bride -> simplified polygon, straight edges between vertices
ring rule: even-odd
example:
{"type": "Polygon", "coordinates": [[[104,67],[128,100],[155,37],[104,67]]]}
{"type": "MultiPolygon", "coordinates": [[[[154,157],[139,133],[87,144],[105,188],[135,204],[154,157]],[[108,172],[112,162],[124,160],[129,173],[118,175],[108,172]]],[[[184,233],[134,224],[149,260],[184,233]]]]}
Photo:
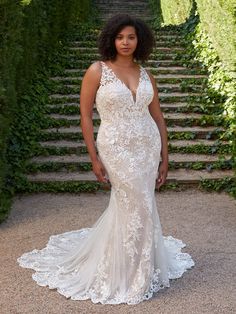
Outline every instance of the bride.
{"type": "Polygon", "coordinates": [[[142,20],[134,18],[126,14],[118,14],[108,20],[98,39],[98,48],[102,59],[91,64],[83,77],[80,98],[81,127],[91,161],[94,174],[99,182],[111,182],[111,191],[109,204],[95,224],[89,228],[74,230],[51,236],[45,248],[25,253],[17,259],[21,267],[34,269],[33,279],[41,286],[48,286],[68,298],[75,300],[91,299],[93,303],[112,304],[126,303],[136,304],[149,299],[162,288],[170,286],[170,280],[181,277],[186,270],[194,266],[194,262],[189,254],[181,251],[185,245],[182,241],[171,236],[163,236],[155,198],[155,185],[158,189],[165,183],[168,170],[167,129],[160,107],[156,82],[151,73],[139,63],[147,60],[154,46],[154,37],[150,29],[142,20]],[[101,122],[95,143],[92,118],[94,103],[101,118],[101,122]]]}

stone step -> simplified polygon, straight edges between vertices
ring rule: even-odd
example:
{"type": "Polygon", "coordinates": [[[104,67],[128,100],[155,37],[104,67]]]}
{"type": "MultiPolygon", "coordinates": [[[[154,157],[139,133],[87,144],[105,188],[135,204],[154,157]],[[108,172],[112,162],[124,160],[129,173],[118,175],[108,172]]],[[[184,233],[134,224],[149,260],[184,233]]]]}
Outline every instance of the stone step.
{"type": "MultiPolygon", "coordinates": [[[[185,43],[184,41],[180,41],[179,38],[175,40],[173,39],[171,40],[169,39],[165,41],[161,40],[158,38],[156,41],[156,46],[163,47],[182,47],[185,43]]],[[[89,49],[88,48],[90,47],[94,49],[97,49],[97,45],[95,39],[94,42],[83,40],[75,40],[77,41],[72,41],[68,43],[70,47],[81,47],[89,49]]]]}
{"type": "MultiPolygon", "coordinates": [[[[167,40],[174,39],[180,39],[178,40],[184,39],[184,34],[182,34],[177,30],[178,31],[164,28],[166,27],[162,27],[162,28],[152,30],[154,35],[156,38],[156,40],[161,39],[165,41],[167,40]]],[[[97,27],[96,30],[93,30],[83,34],[83,40],[85,40],[96,41],[99,33],[101,32],[101,27],[97,27]]],[[[76,42],[76,40],[81,40],[81,33],[79,30],[77,34],[76,30],[73,34],[73,38],[76,42]]]]}
{"type": "MultiPolygon", "coordinates": [[[[181,84],[179,83],[158,83],[158,87],[160,92],[160,89],[167,89],[181,91],[181,84]]],[[[79,88],[81,87],[77,85],[79,84],[73,84],[63,83],[62,86],[69,89],[74,89],[79,88]]],[[[193,88],[195,86],[199,88],[200,88],[204,87],[200,84],[189,84],[188,86],[189,88],[193,88]]]]}
{"type": "MultiPolygon", "coordinates": [[[[186,62],[183,60],[175,60],[169,59],[165,60],[164,58],[162,59],[150,59],[146,61],[143,65],[146,68],[153,67],[151,68],[156,69],[161,66],[171,68],[169,67],[179,66],[183,66],[187,68],[187,69],[202,68],[200,65],[200,62],[198,62],[195,60],[188,61],[189,65],[188,66],[190,67],[186,67],[186,62]],[[191,64],[191,68],[190,66],[191,64]]],[[[98,59],[87,60],[79,59],[81,60],[76,59],[76,64],[74,64],[73,68],[68,70],[73,71],[75,68],[75,72],[80,72],[82,68],[83,69],[85,70],[86,69],[93,63],[97,61],[98,61],[99,57],[98,59]]]]}
{"type": "Polygon", "coordinates": [[[131,14],[136,17],[141,19],[148,23],[153,21],[153,18],[151,17],[146,16],[142,13],[144,12],[137,13],[133,13],[133,11],[131,10],[126,9],[126,10],[113,11],[113,12],[109,14],[110,13],[105,14],[101,14],[100,17],[101,22],[103,22],[105,24],[109,18],[111,18],[114,14],[121,13],[127,13],[131,14]]]}
{"type": "MultiPolygon", "coordinates": [[[[72,141],[74,140],[69,141],[63,140],[58,140],[54,141],[40,141],[39,143],[42,147],[49,148],[73,148],[77,149],[82,148],[86,148],[86,146],[84,140],[80,140],[72,141]]],[[[219,142],[214,140],[198,139],[194,139],[196,140],[169,140],[169,145],[170,145],[174,147],[189,147],[197,145],[201,145],[213,147],[214,146],[218,146],[219,142]]],[[[225,141],[220,141],[221,145],[225,145],[229,143],[225,141]]]]}
{"type": "Polygon", "coordinates": [[[118,9],[121,7],[127,9],[127,8],[131,8],[133,10],[137,9],[135,8],[140,8],[145,9],[149,8],[149,4],[145,1],[139,1],[135,0],[131,2],[132,1],[124,1],[112,0],[112,3],[111,1],[101,0],[96,0],[95,2],[97,6],[101,9],[102,8],[106,11],[110,9],[112,4],[112,11],[116,9],[119,11],[118,9]]]}
{"type": "MultiPolygon", "coordinates": [[[[98,52],[98,48],[96,47],[75,47],[77,46],[73,43],[72,42],[72,46],[68,46],[64,48],[66,48],[70,51],[74,52],[79,51],[80,53],[80,51],[84,53],[90,52],[94,52],[94,53],[98,52]]],[[[169,47],[162,46],[158,46],[158,47],[153,48],[153,52],[163,51],[167,52],[178,51],[184,51],[185,49],[185,48],[177,46],[169,47]]]]}
{"type": "Polygon", "coordinates": [[[156,67],[145,67],[146,70],[153,71],[161,71],[159,70],[166,71],[170,71],[170,72],[182,70],[191,70],[185,66],[170,66],[172,67],[168,66],[169,67],[165,66],[158,66],[156,67]]]}
{"type": "MultiPolygon", "coordinates": [[[[217,154],[226,154],[230,148],[230,144],[226,141],[220,140],[193,139],[195,140],[182,140],[178,139],[176,140],[170,139],[168,142],[169,153],[173,153],[204,154],[216,155],[217,154]]],[[[88,153],[87,148],[83,139],[78,139],[74,140],[62,140],[44,141],[46,142],[40,141],[39,143],[41,147],[41,155],[55,155],[78,154],[83,154],[88,153]]]]}
{"type": "MultiPolygon", "coordinates": [[[[210,139],[217,138],[218,134],[223,132],[223,128],[209,127],[187,127],[175,126],[173,127],[167,127],[168,133],[170,139],[174,137],[174,136],[178,136],[178,138],[183,137],[180,139],[191,139],[195,138],[210,139]]],[[[50,128],[42,130],[41,135],[44,140],[69,139],[74,138],[72,139],[78,138],[83,139],[81,128],[80,126],[71,126],[69,127],[50,128]]],[[[94,134],[95,138],[96,138],[99,126],[93,126],[94,134]]]]}
{"type": "MultiPolygon", "coordinates": [[[[176,84],[170,83],[157,83],[156,85],[158,88],[159,93],[168,91],[169,92],[179,92],[179,93],[183,92],[182,89],[182,87],[180,83],[174,83],[176,84]]],[[[81,81],[83,80],[79,80],[77,84],[69,84],[63,83],[58,86],[57,89],[59,92],[61,91],[65,93],[65,91],[69,93],[74,92],[80,92],[81,86],[81,81]]],[[[195,84],[187,84],[189,85],[184,88],[185,91],[191,92],[201,89],[199,90],[203,90],[204,87],[200,84],[199,85],[195,84]]]]}
{"type": "MultiPolygon", "coordinates": [[[[187,67],[183,66],[158,66],[156,67],[143,67],[147,70],[148,70],[155,76],[159,75],[160,73],[171,74],[175,73],[176,74],[187,74],[184,72],[191,72],[196,71],[197,73],[197,69],[188,69],[187,67]]],[[[57,76],[51,77],[49,78],[53,81],[57,81],[68,82],[66,81],[72,82],[74,81],[79,82],[82,80],[82,76],[84,75],[87,70],[88,69],[65,69],[65,75],[57,76]],[[73,74],[73,76],[70,76],[66,75],[67,74],[73,74]]],[[[179,83],[175,83],[178,84],[179,86],[179,83]]],[[[200,74],[195,74],[198,75],[200,74]]]]}
{"type": "Polygon", "coordinates": [[[219,143],[219,141],[203,139],[195,139],[193,140],[171,140],[170,139],[169,144],[176,147],[188,147],[198,145],[210,146],[210,147],[214,146],[218,146],[219,144],[223,145],[227,145],[229,143],[226,141],[221,140],[219,143]]]}
{"type": "MultiPolygon", "coordinates": [[[[160,67],[158,66],[155,68],[152,67],[150,71],[153,76],[157,78],[161,75],[168,75],[170,74],[175,76],[182,75],[196,75],[196,76],[200,74],[207,75],[201,68],[197,69],[198,68],[193,69],[189,69],[185,67],[160,67]]],[[[75,80],[79,83],[82,79],[82,78],[87,70],[88,69],[78,69],[78,71],[74,71],[66,72],[64,76],[59,76],[51,77],[50,79],[54,81],[68,81],[75,80]],[[73,76],[70,76],[66,75],[68,72],[69,74],[73,73],[73,76]]],[[[145,67],[145,69],[149,70],[151,68],[145,67]]]]}
{"type": "MultiPolygon", "coordinates": [[[[150,59],[146,61],[144,66],[146,69],[153,68],[153,71],[161,66],[166,67],[169,69],[175,66],[183,66],[187,68],[187,69],[189,68],[185,66],[185,61],[183,60],[173,60],[169,59],[167,60],[163,59],[157,60],[159,59],[153,60],[155,59],[150,59]]],[[[200,65],[195,61],[193,60],[189,63],[195,68],[200,65]]]]}
{"type": "Polygon", "coordinates": [[[148,6],[141,5],[135,6],[122,5],[122,4],[118,7],[114,6],[113,2],[112,4],[113,8],[111,12],[107,6],[103,5],[99,5],[100,13],[100,18],[101,20],[105,19],[105,20],[114,15],[122,13],[126,13],[131,15],[137,18],[138,17],[139,17],[144,20],[151,20],[152,18],[150,10],[148,6]]]}
{"type": "MultiPolygon", "coordinates": [[[[164,112],[164,117],[168,126],[176,125],[185,126],[192,126],[201,125],[202,118],[206,121],[208,120],[208,116],[204,115],[204,119],[202,114],[196,113],[182,113],[168,112],[164,112]]],[[[47,115],[50,119],[55,120],[55,124],[52,122],[51,126],[57,126],[59,121],[62,125],[64,125],[63,124],[68,126],[71,125],[79,125],[80,123],[80,119],[81,119],[80,115],[76,113],[72,114],[51,113],[47,115]]],[[[96,111],[97,112],[93,112],[93,121],[97,126],[101,122],[99,113],[96,111]]],[[[216,125],[212,115],[210,116],[211,120],[209,120],[207,125],[216,125]]],[[[221,121],[218,121],[218,126],[220,122],[221,121]]]]}
{"type": "Polygon", "coordinates": [[[146,6],[141,5],[133,7],[126,5],[120,5],[119,8],[113,6],[113,8],[111,12],[108,7],[104,5],[104,6],[99,5],[100,13],[100,19],[102,20],[106,20],[114,15],[122,13],[126,13],[131,15],[137,18],[138,17],[144,20],[151,20],[153,17],[151,15],[150,9],[146,6]]]}
{"type": "Polygon", "coordinates": [[[139,14],[144,17],[149,17],[150,13],[149,6],[141,3],[131,2],[129,4],[125,3],[120,3],[119,5],[112,2],[112,11],[110,5],[104,4],[99,4],[98,7],[99,8],[101,12],[99,13],[104,14],[109,14],[113,15],[121,13],[127,13],[131,14],[131,12],[133,16],[136,16],[136,14],[139,14]]]}
{"type": "MultiPolygon", "coordinates": [[[[182,66],[186,63],[185,62],[184,60],[172,60],[168,59],[168,60],[163,59],[157,60],[159,59],[151,59],[151,58],[145,62],[145,68],[146,68],[150,67],[155,69],[160,66],[165,66],[169,68],[176,65],[181,66],[182,66]]],[[[194,60],[188,60],[188,63],[192,65],[193,66],[198,66],[200,63],[194,60]]],[[[95,62],[96,60],[92,61],[95,62]]]]}
{"type": "MultiPolygon", "coordinates": [[[[65,155],[59,156],[55,155],[47,156],[38,156],[34,157],[29,160],[30,163],[38,164],[43,163],[60,163],[67,164],[74,163],[72,164],[85,163],[92,163],[88,154],[80,154],[82,155],[75,154],[71,154],[69,155],[65,155]]],[[[197,163],[201,162],[207,164],[213,163],[221,160],[219,156],[214,155],[196,154],[182,154],[176,153],[174,154],[169,154],[169,162],[172,163],[186,163],[197,162],[197,163]]],[[[231,156],[225,155],[224,158],[226,161],[231,159],[231,156]]]]}
{"type": "MultiPolygon", "coordinates": [[[[205,74],[173,74],[169,73],[171,74],[154,74],[153,77],[158,80],[159,78],[163,79],[174,79],[178,78],[182,79],[189,78],[199,79],[206,78],[209,76],[205,74]]],[[[69,74],[75,74],[78,70],[76,69],[66,69],[65,72],[67,76],[66,76],[67,78],[69,74]]],[[[50,79],[57,80],[63,80],[64,77],[62,76],[56,76],[50,79]]],[[[83,76],[76,76],[77,81],[78,80],[82,80],[83,76]]],[[[81,70],[78,71],[82,72],[81,71],[81,70]]]]}
{"type": "MultiPolygon", "coordinates": [[[[207,76],[199,76],[198,74],[194,74],[193,73],[194,77],[188,75],[182,74],[183,75],[176,74],[171,77],[165,76],[168,74],[159,74],[158,72],[158,77],[154,74],[152,72],[152,74],[156,80],[158,85],[157,86],[160,84],[181,84],[185,83],[185,85],[190,86],[194,86],[192,82],[191,82],[193,78],[194,80],[196,85],[201,85],[201,86],[205,84],[207,79],[207,76]]],[[[68,75],[64,75],[52,77],[51,80],[56,82],[56,84],[58,84],[55,88],[55,89],[59,89],[60,84],[74,84],[81,85],[82,79],[82,77],[79,77],[76,72],[72,72],[68,75]]]]}
{"type": "MultiPolygon", "coordinates": [[[[171,66],[175,64],[180,66],[183,65],[183,66],[187,65],[189,69],[193,69],[194,67],[201,66],[203,69],[203,66],[200,61],[194,60],[195,59],[189,60],[185,60],[178,57],[178,58],[168,53],[164,53],[166,54],[157,54],[154,56],[151,55],[150,59],[149,59],[142,63],[140,62],[144,67],[152,66],[153,67],[157,67],[161,65],[166,66],[171,66]]],[[[83,54],[79,54],[77,55],[70,55],[70,57],[66,56],[65,55],[64,61],[65,59],[65,65],[68,69],[72,69],[72,70],[76,68],[81,69],[86,69],[93,63],[97,61],[101,60],[101,56],[97,55],[89,56],[89,58],[88,58],[83,54]]]]}
{"type": "Polygon", "coordinates": [[[130,2],[129,4],[125,3],[119,3],[119,5],[112,2],[112,11],[111,8],[111,4],[107,5],[108,4],[98,4],[98,7],[102,15],[113,15],[121,13],[125,13],[132,14],[132,16],[136,16],[136,14],[138,14],[144,17],[150,17],[150,11],[149,6],[142,3],[130,2]]]}
{"type": "MultiPolygon", "coordinates": [[[[71,64],[70,68],[75,66],[76,62],[85,61],[89,61],[94,59],[99,60],[101,57],[99,53],[100,52],[91,51],[88,47],[88,51],[82,51],[81,52],[79,48],[75,48],[77,49],[77,52],[74,48],[74,51],[63,55],[62,56],[63,59],[71,64]]],[[[151,53],[150,55],[150,59],[157,58],[155,59],[166,60],[175,60],[177,59],[181,60],[180,51],[176,50],[176,51],[164,49],[157,49],[157,50],[151,53]]]]}
{"type": "MultiPolygon", "coordinates": [[[[164,100],[160,102],[160,106],[163,113],[186,113],[191,115],[193,113],[197,113],[206,115],[206,109],[213,110],[216,106],[213,104],[204,105],[201,105],[201,103],[193,103],[189,104],[184,102],[178,102],[178,100],[174,99],[175,102],[164,102],[164,100]]],[[[67,101],[68,99],[63,99],[62,98],[63,102],[60,101],[60,99],[55,99],[55,104],[54,102],[46,105],[46,110],[48,114],[59,114],[68,115],[79,114],[80,112],[80,105],[79,100],[77,103],[72,101],[75,99],[71,99],[70,98],[68,103],[67,101]]],[[[95,103],[93,109],[94,113],[98,113],[95,103]]]]}
{"type": "MultiPolygon", "coordinates": [[[[169,108],[175,110],[177,110],[184,107],[188,107],[189,105],[190,104],[183,102],[167,103],[161,102],[163,103],[160,103],[161,108],[169,108]]],[[[80,103],[78,102],[64,102],[66,103],[49,104],[45,105],[49,108],[67,107],[73,107],[78,108],[80,107],[80,103]]],[[[195,107],[196,106],[200,104],[195,103],[197,104],[192,103],[191,105],[195,107]]],[[[96,110],[96,108],[93,109],[96,110]]]]}
{"type": "MultiPolygon", "coordinates": [[[[234,177],[234,172],[231,170],[213,170],[211,173],[206,170],[199,170],[199,171],[187,169],[176,169],[174,170],[169,170],[167,178],[167,183],[173,183],[185,184],[188,186],[192,184],[198,185],[202,179],[217,180],[222,179],[226,177],[234,177]]],[[[52,172],[42,173],[42,172],[35,174],[29,174],[25,177],[31,182],[38,183],[42,183],[55,182],[53,183],[61,182],[65,183],[66,182],[98,182],[96,176],[92,171],[87,172],[79,171],[74,172],[65,173],[61,172],[52,172]]]]}
{"type": "MultiPolygon", "coordinates": [[[[213,127],[204,127],[206,128],[200,127],[193,127],[195,128],[187,127],[173,127],[175,128],[170,127],[169,130],[170,132],[174,131],[177,132],[181,132],[190,131],[192,130],[196,132],[210,132],[215,130],[217,128],[213,127]]],[[[67,128],[67,127],[54,128],[44,129],[43,132],[54,132],[71,133],[71,132],[76,133],[81,132],[81,128],[79,127],[73,127],[75,126],[67,128]]],[[[95,126],[94,129],[95,132],[97,132],[99,127],[95,126]]],[[[222,128],[221,128],[222,130],[224,129],[222,128]]]]}
{"type": "MultiPolygon", "coordinates": [[[[49,104],[46,106],[48,112],[54,114],[60,114],[71,115],[73,111],[73,113],[78,114],[80,109],[79,110],[80,106],[79,101],[78,103],[73,102],[69,102],[65,103],[49,104]]],[[[190,113],[192,112],[191,108],[188,107],[188,104],[184,103],[177,103],[179,102],[173,103],[163,103],[161,102],[160,106],[163,112],[185,112],[190,113]]],[[[94,113],[98,113],[96,108],[94,103],[94,105],[93,109],[94,113]]],[[[196,103],[196,105],[192,104],[196,111],[197,105],[196,103]]]]}
{"type": "Polygon", "coordinates": [[[153,20],[153,16],[152,18],[151,13],[148,7],[139,6],[137,7],[121,6],[118,8],[112,7],[115,8],[111,11],[106,9],[109,9],[105,7],[104,8],[106,10],[102,11],[103,8],[101,7],[99,5],[100,13],[100,20],[105,22],[111,17],[117,14],[124,13],[130,14],[131,15],[137,18],[140,18],[145,21],[151,21],[153,20]]]}
{"type": "MultiPolygon", "coordinates": [[[[168,60],[163,59],[157,60],[159,59],[151,59],[151,58],[146,61],[145,62],[145,68],[147,68],[149,66],[155,66],[151,64],[158,64],[159,67],[160,63],[164,65],[170,66],[180,64],[180,67],[186,61],[182,60],[172,60],[166,59],[168,60]]],[[[83,66],[85,64],[89,63],[93,63],[99,60],[97,59],[82,60],[84,59],[81,60],[81,65],[83,66]]],[[[196,60],[188,60],[188,63],[194,65],[198,64],[199,62],[196,60]]],[[[78,68],[80,69],[84,67],[80,67],[78,68]]],[[[87,67],[86,65],[85,68],[87,67]]]]}
{"type": "MultiPolygon", "coordinates": [[[[193,119],[199,119],[204,115],[200,114],[194,113],[189,114],[181,113],[164,113],[164,118],[167,119],[174,120],[193,119]]],[[[51,113],[53,114],[48,114],[47,116],[56,120],[60,120],[63,119],[71,121],[75,120],[80,121],[80,115],[75,115],[77,114],[71,115],[59,114],[55,114],[51,113]]],[[[98,112],[94,112],[93,115],[93,120],[100,120],[100,116],[98,112]]]]}
{"type": "MultiPolygon", "coordinates": [[[[185,40],[183,35],[180,34],[172,31],[164,31],[163,29],[161,30],[153,30],[153,33],[157,42],[160,40],[164,42],[167,42],[171,40],[173,41],[174,40],[180,42],[185,40]]],[[[83,35],[83,40],[86,41],[93,42],[91,41],[96,42],[96,41],[98,37],[98,33],[100,33],[101,29],[98,29],[98,31],[94,33],[88,33],[83,35]]],[[[81,33],[76,34],[76,32],[75,31],[74,37],[74,41],[81,41],[81,33]]]]}
{"type": "Polygon", "coordinates": [[[61,94],[50,94],[49,97],[49,99],[63,99],[61,98],[70,99],[79,100],[80,98],[80,94],[69,94],[65,95],[61,94]]]}
{"type": "MultiPolygon", "coordinates": [[[[170,109],[168,110],[173,111],[175,112],[181,109],[186,108],[190,105],[189,104],[184,102],[180,102],[166,103],[162,102],[161,101],[160,106],[163,110],[164,112],[164,109],[170,109]]],[[[197,104],[192,103],[191,105],[193,105],[195,107],[200,104],[195,103],[197,104]]]]}
{"type": "MultiPolygon", "coordinates": [[[[202,93],[186,92],[170,92],[166,93],[162,92],[159,92],[159,97],[169,97],[167,98],[176,97],[187,97],[196,96],[198,97],[203,95],[202,93]]],[[[79,100],[80,98],[80,94],[51,94],[50,96],[49,94],[49,99],[59,99],[63,98],[68,99],[75,99],[79,100]]]]}

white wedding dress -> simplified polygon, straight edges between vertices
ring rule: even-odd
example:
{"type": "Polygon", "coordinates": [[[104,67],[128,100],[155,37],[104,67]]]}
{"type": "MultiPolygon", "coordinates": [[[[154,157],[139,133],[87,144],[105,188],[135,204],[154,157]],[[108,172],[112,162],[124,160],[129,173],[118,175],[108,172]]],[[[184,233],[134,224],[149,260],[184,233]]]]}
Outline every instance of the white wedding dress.
{"type": "Polygon", "coordinates": [[[161,143],[160,133],[156,124],[149,112],[148,106],[152,100],[154,93],[150,79],[144,68],[140,64],[140,77],[135,99],[130,89],[121,81],[107,64],[101,61],[102,73],[100,85],[96,95],[95,104],[100,115],[101,121],[96,141],[99,156],[107,171],[111,186],[111,193],[109,203],[101,216],[91,228],[85,228],[51,236],[46,247],[40,250],[36,249],[23,255],[17,259],[21,267],[30,268],[36,271],[31,277],[41,286],[48,286],[68,298],[75,300],[91,299],[93,303],[112,304],[126,303],[131,304],[137,304],[152,297],[154,293],[163,288],[170,286],[170,279],[180,278],[186,270],[194,266],[194,262],[190,255],[180,251],[185,245],[182,241],[171,236],[163,236],[156,205],[155,196],[155,181],[157,177],[160,157],[161,143]]]}

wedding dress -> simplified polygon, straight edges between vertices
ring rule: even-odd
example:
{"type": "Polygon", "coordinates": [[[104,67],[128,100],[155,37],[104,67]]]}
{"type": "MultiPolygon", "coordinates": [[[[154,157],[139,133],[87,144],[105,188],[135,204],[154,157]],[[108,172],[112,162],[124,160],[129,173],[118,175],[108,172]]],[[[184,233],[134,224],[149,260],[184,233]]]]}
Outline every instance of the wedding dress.
{"type": "Polygon", "coordinates": [[[95,104],[100,115],[101,121],[96,141],[99,156],[107,171],[111,187],[109,204],[100,217],[91,228],[85,228],[51,236],[46,247],[40,250],[35,249],[22,255],[17,260],[22,267],[32,269],[36,271],[31,277],[41,286],[46,286],[73,300],[82,300],[91,299],[92,303],[113,304],[125,303],[130,304],[136,304],[151,298],[155,292],[170,285],[170,279],[180,278],[186,270],[194,266],[194,262],[190,255],[181,251],[185,245],[182,241],[171,236],[163,236],[155,199],[155,181],[157,177],[160,157],[161,143],[160,133],[156,124],[149,112],[148,106],[152,100],[154,93],[150,79],[145,69],[140,65],[140,74],[136,95],[118,78],[114,72],[105,62],[101,61],[102,74],[99,88],[96,95],[95,104]]]}

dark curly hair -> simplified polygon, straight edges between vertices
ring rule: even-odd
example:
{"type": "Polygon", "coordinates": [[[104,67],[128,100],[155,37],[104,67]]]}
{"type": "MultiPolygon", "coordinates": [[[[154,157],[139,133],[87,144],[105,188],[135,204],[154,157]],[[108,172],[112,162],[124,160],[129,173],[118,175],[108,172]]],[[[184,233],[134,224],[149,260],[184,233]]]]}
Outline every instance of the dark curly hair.
{"type": "Polygon", "coordinates": [[[115,59],[117,53],[115,45],[115,39],[117,35],[124,27],[128,26],[132,26],[135,28],[138,39],[138,43],[133,55],[137,61],[145,62],[148,58],[150,54],[155,46],[155,38],[152,31],[149,27],[145,22],[138,18],[132,17],[128,14],[116,14],[108,20],[101,32],[97,40],[98,50],[100,54],[103,61],[115,59]]]}

